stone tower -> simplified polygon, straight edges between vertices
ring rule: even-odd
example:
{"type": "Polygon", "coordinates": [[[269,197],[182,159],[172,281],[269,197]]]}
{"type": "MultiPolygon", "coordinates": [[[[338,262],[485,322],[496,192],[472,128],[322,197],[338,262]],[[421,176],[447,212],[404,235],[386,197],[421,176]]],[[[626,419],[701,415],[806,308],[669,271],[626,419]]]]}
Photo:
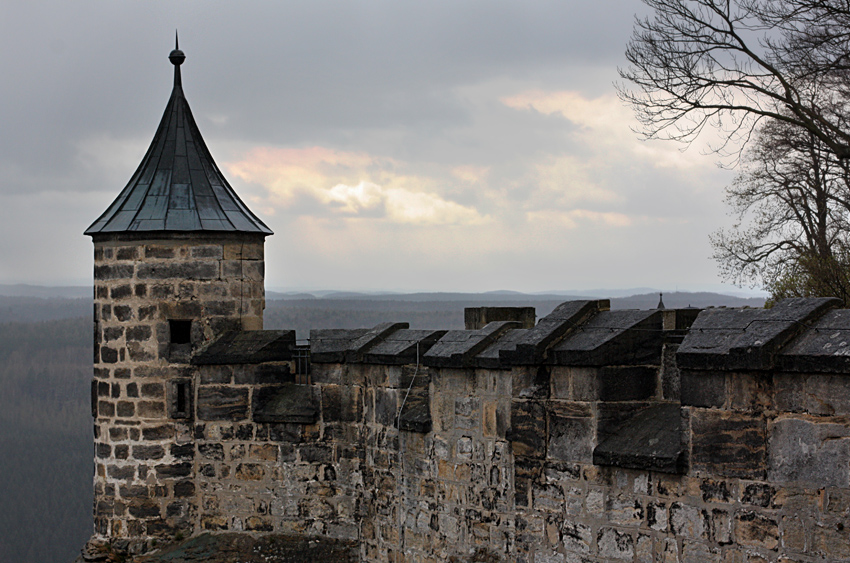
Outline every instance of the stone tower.
{"type": "Polygon", "coordinates": [[[186,58],[178,46],[168,56],[174,67],[174,87],[158,129],[143,160],[125,188],[103,214],[85,232],[94,242],[94,376],[92,387],[95,445],[95,538],[132,538],[137,542],[191,532],[198,505],[194,482],[192,405],[194,400],[193,375],[189,362],[193,351],[229,330],[261,330],[263,325],[264,293],[264,237],[273,233],[237,196],[216,165],[201,136],[183,92],[180,66],[186,58]]]}

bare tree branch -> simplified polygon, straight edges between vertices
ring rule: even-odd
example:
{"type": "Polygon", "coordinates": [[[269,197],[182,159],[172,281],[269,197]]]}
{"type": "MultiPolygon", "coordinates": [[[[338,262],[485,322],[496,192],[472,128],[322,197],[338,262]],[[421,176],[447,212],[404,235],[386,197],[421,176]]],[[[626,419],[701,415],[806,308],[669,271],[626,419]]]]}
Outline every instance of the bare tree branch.
{"type": "Polygon", "coordinates": [[[618,86],[620,97],[634,107],[644,138],[661,138],[690,143],[708,126],[721,130],[723,145],[714,148],[721,154],[739,153],[762,118],[778,120],[807,131],[839,159],[850,159],[850,128],[847,121],[850,102],[850,0],[643,0],[654,12],[654,17],[636,20],[634,32],[626,51],[629,66],[619,72],[627,84],[618,86]]]}

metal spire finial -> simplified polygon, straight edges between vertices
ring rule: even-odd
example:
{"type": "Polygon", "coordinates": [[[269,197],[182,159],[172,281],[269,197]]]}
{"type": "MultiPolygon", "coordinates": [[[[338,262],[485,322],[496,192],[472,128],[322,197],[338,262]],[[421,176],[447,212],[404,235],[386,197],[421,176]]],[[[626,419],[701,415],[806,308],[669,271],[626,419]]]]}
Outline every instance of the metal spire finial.
{"type": "Polygon", "coordinates": [[[185,55],[179,48],[179,40],[176,29],[175,31],[175,49],[170,53],[169,58],[173,65],[179,67],[183,63],[185,59],[185,55]]]}

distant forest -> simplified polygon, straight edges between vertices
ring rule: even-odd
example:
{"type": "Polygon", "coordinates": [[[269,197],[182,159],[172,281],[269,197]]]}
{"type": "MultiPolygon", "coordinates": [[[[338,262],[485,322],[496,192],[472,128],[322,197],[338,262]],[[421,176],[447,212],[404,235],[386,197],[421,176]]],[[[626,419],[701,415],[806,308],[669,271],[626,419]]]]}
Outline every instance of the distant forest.
{"type": "Polygon", "coordinates": [[[89,384],[91,377],[91,321],[87,317],[33,322],[7,322],[0,325],[0,476],[0,530],[0,562],[11,563],[71,562],[91,533],[92,471],[92,422],[89,404],[89,384]]]}
{"type": "MultiPolygon", "coordinates": [[[[89,406],[91,370],[91,299],[71,291],[72,297],[51,296],[48,291],[41,291],[35,296],[12,296],[0,294],[0,476],[0,563],[71,562],[92,532],[91,508],[93,459],[92,421],[89,406]]],[[[345,328],[370,327],[385,321],[408,322],[414,328],[462,329],[464,306],[536,306],[538,319],[570,297],[475,294],[434,294],[383,296],[346,295],[342,298],[270,295],[265,313],[266,329],[296,329],[299,338],[308,338],[310,328],[345,328]]],[[[759,306],[761,302],[711,294],[665,294],[666,307],[704,306],[759,306]]],[[[612,308],[655,308],[658,294],[612,299],[612,308]]]]}

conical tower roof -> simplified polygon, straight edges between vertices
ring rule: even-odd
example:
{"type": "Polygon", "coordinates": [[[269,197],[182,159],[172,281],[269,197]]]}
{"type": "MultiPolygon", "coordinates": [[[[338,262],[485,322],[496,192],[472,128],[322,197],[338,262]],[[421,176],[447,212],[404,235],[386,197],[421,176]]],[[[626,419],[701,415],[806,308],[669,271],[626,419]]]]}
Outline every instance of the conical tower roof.
{"type": "Polygon", "coordinates": [[[168,57],[174,66],[174,84],[172,93],[157,131],[143,160],[127,185],[102,215],[85,231],[86,235],[118,233],[174,232],[233,232],[269,235],[273,232],[240,200],[214,161],[199,131],[183,93],[180,66],[186,58],[178,44],[168,57]]]}

